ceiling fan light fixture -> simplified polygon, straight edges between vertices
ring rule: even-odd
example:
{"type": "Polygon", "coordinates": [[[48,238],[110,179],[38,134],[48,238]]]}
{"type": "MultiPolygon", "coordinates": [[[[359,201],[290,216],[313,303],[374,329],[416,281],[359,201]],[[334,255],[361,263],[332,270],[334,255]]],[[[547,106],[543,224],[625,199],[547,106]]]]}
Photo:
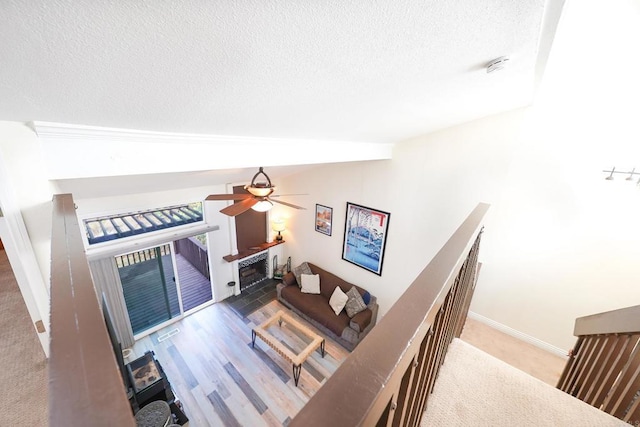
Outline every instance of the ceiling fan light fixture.
{"type": "Polygon", "coordinates": [[[250,184],[244,187],[248,192],[257,197],[264,197],[268,196],[274,192],[275,188],[271,183],[271,181],[267,174],[264,171],[262,167],[260,167],[258,172],[254,176],[250,184]],[[266,179],[266,182],[258,182],[256,181],[259,175],[263,175],[264,179],[266,179]]]}
{"type": "Polygon", "coordinates": [[[273,205],[270,201],[266,200],[261,200],[250,208],[258,212],[266,212],[270,210],[273,206],[273,205]]]}
{"type": "Polygon", "coordinates": [[[250,193],[255,196],[260,197],[265,197],[269,195],[275,190],[275,186],[268,186],[270,187],[264,186],[265,187],[252,185],[250,186],[245,186],[245,189],[250,193]]]}
{"type": "Polygon", "coordinates": [[[272,199],[269,197],[279,197],[278,195],[272,196],[276,188],[271,182],[270,178],[264,172],[262,167],[260,167],[258,173],[255,174],[250,184],[243,187],[248,193],[218,194],[213,194],[206,197],[206,200],[215,201],[228,201],[232,200],[236,202],[227,206],[219,211],[222,213],[232,217],[242,214],[250,209],[259,212],[268,212],[274,205],[274,203],[297,209],[304,209],[306,208],[279,200],[272,199]],[[263,175],[267,182],[256,182],[259,175],[263,175]]]}

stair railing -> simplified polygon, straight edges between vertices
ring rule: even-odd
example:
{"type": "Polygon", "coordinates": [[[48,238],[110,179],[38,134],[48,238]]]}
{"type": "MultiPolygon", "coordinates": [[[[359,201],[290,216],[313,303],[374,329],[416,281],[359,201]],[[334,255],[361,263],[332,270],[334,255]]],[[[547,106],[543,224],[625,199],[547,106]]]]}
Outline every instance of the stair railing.
{"type": "Polygon", "coordinates": [[[576,319],[574,333],[578,338],[558,383],[557,388],[597,408],[633,425],[640,425],[640,305],[597,314],[576,319]]]}
{"type": "Polygon", "coordinates": [[[85,253],[81,227],[75,212],[75,205],[71,194],[56,194],[53,199],[51,262],[50,317],[50,355],[48,369],[49,426],[136,426],[133,414],[125,389],[92,279],[85,253]]]}
{"type": "Polygon", "coordinates": [[[490,205],[480,203],[381,320],[293,419],[289,427],[360,426],[418,426],[451,341],[461,333],[475,286],[478,269],[478,256],[483,218],[490,205]]]}

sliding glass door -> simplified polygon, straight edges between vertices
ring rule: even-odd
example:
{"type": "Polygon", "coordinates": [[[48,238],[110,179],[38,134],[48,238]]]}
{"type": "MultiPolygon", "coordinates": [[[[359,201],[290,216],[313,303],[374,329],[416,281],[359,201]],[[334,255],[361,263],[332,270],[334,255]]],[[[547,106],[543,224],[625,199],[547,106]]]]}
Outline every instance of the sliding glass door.
{"type": "Polygon", "coordinates": [[[179,240],[159,246],[117,256],[116,261],[123,289],[124,296],[134,335],[138,335],[182,316],[186,312],[194,310],[211,301],[213,296],[209,274],[208,257],[206,251],[206,241],[203,235],[179,240]]]}

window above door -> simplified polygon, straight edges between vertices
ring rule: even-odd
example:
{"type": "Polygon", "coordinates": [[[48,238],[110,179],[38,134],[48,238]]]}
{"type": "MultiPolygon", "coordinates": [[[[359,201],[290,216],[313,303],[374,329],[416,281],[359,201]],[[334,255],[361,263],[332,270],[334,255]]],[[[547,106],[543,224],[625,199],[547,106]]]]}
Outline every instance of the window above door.
{"type": "Polygon", "coordinates": [[[153,209],[143,211],[131,212],[87,219],[83,220],[87,236],[87,240],[90,245],[174,227],[203,221],[202,202],[195,202],[187,204],[153,209]]]}

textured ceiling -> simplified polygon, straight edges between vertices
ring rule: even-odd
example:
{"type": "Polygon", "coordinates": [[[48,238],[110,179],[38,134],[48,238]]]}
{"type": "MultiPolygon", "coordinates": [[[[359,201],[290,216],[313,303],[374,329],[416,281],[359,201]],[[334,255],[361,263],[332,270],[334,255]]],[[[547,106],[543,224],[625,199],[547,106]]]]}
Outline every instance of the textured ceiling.
{"type": "Polygon", "coordinates": [[[446,1],[408,0],[295,2],[278,0],[216,1],[184,1],[2,0],[0,8],[0,120],[30,121],[34,120],[155,131],[381,142],[395,142],[440,128],[526,105],[532,100],[539,65],[546,57],[545,0],[454,0],[446,1]],[[484,69],[488,61],[503,55],[511,57],[507,69],[488,75],[484,69]]]}

